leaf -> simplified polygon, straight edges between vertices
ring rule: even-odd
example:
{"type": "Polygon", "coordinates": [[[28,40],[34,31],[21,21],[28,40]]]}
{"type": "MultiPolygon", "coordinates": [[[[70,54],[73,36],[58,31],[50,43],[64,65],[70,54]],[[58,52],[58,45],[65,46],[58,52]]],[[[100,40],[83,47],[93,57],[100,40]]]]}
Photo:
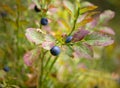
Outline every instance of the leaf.
{"type": "Polygon", "coordinates": [[[60,47],[62,48],[62,51],[65,55],[64,56],[68,55],[66,56],[69,56],[69,58],[72,57],[73,58],[72,52],[73,54],[73,48],[72,47],[68,45],[69,46],[64,46],[60,47]]]}
{"type": "Polygon", "coordinates": [[[94,10],[98,7],[96,6],[90,6],[80,9],[80,14],[86,13],[86,12],[94,10]]]}
{"type": "Polygon", "coordinates": [[[45,38],[45,42],[42,43],[42,47],[47,50],[49,50],[55,45],[55,41],[54,37],[50,35],[46,35],[45,38]]]}
{"type": "Polygon", "coordinates": [[[42,43],[42,47],[47,50],[49,50],[56,44],[54,42],[46,41],[42,43]]]}
{"type": "Polygon", "coordinates": [[[78,29],[80,27],[85,25],[93,20],[93,18],[87,18],[85,19],[80,22],[76,24],[76,29],[78,29]]]}
{"type": "Polygon", "coordinates": [[[112,34],[110,35],[115,35],[115,33],[113,29],[109,27],[103,26],[105,27],[100,27],[98,30],[103,33],[112,34]]]}
{"type": "Polygon", "coordinates": [[[69,14],[74,15],[74,7],[72,3],[68,0],[64,0],[63,3],[63,4],[65,8],[69,13],[69,14]]]}
{"type": "Polygon", "coordinates": [[[100,22],[102,23],[106,23],[113,18],[114,18],[115,14],[116,13],[110,10],[107,10],[105,11],[104,12],[100,14],[100,22]]]}
{"type": "Polygon", "coordinates": [[[96,32],[94,32],[90,34],[85,37],[85,39],[86,41],[84,42],[90,45],[97,46],[107,46],[112,44],[113,42],[114,44],[114,40],[110,39],[112,38],[108,36],[107,35],[96,32]]]}
{"type": "Polygon", "coordinates": [[[80,58],[82,57],[84,58],[88,58],[88,59],[93,57],[93,50],[91,46],[85,43],[80,43],[80,42],[74,45],[76,46],[74,48],[75,52],[73,54],[74,57],[79,57],[77,58],[81,57],[80,58]]]}
{"type": "Polygon", "coordinates": [[[82,40],[87,34],[88,36],[89,31],[84,29],[81,29],[79,30],[75,33],[74,33],[72,41],[75,42],[82,40]]]}
{"type": "Polygon", "coordinates": [[[70,32],[68,31],[72,28],[71,27],[66,21],[61,19],[61,20],[58,21],[58,23],[62,26],[64,26],[66,30],[64,31],[70,32]]]}
{"type": "Polygon", "coordinates": [[[45,37],[44,32],[41,31],[43,30],[32,28],[27,28],[26,31],[25,36],[26,34],[27,39],[31,42],[35,43],[36,45],[41,44],[44,40],[44,35],[45,37]]]}
{"type": "Polygon", "coordinates": [[[97,18],[94,18],[93,20],[86,25],[86,28],[90,30],[91,29],[95,28],[98,24],[98,22],[97,18]]]}
{"type": "Polygon", "coordinates": [[[83,2],[81,2],[81,7],[93,6],[95,4],[90,3],[92,2],[85,1],[83,2]]]}
{"type": "Polygon", "coordinates": [[[29,51],[26,53],[25,54],[23,58],[24,59],[24,63],[28,66],[32,66],[32,65],[39,56],[40,52],[40,50],[41,49],[38,48],[34,49],[30,51],[29,51]]]}

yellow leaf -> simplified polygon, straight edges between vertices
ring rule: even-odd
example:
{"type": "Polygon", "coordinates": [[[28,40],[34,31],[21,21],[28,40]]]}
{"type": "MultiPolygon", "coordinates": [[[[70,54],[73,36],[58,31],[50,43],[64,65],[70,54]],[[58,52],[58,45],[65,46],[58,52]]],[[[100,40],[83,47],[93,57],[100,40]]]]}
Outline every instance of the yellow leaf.
{"type": "Polygon", "coordinates": [[[76,29],[80,27],[85,25],[93,20],[93,18],[87,18],[85,19],[80,22],[76,24],[76,29]]]}
{"type": "Polygon", "coordinates": [[[66,30],[68,33],[71,28],[69,24],[63,20],[60,20],[63,25],[66,29],[66,30]]]}
{"type": "Polygon", "coordinates": [[[96,6],[90,6],[80,9],[80,14],[86,13],[86,12],[94,10],[98,7],[96,6]]]}
{"type": "Polygon", "coordinates": [[[66,12],[67,10],[70,15],[74,15],[74,7],[72,3],[68,0],[64,0],[63,3],[63,5],[66,10],[66,12]]]}

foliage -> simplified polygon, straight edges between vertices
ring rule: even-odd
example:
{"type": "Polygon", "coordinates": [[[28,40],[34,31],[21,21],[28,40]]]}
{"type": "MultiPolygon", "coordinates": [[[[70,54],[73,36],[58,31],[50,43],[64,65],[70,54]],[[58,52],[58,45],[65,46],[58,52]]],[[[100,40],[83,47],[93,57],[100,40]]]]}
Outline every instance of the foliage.
{"type": "MultiPolygon", "coordinates": [[[[0,62],[2,63],[0,66],[3,67],[6,65],[10,67],[10,71],[6,72],[0,69],[0,86],[7,88],[7,87],[12,88],[26,88],[30,87],[45,88],[76,88],[83,87],[81,88],[93,87],[97,85],[101,87],[110,88],[117,88],[117,84],[110,74],[106,73],[105,77],[101,78],[99,74],[104,74],[100,71],[93,71],[92,69],[96,67],[97,69],[97,65],[101,60],[92,59],[95,58],[96,51],[94,51],[95,46],[99,46],[97,49],[99,50],[100,45],[103,49],[105,45],[108,46],[114,43],[113,35],[116,35],[112,28],[108,27],[107,23],[114,17],[115,13],[111,10],[107,10],[102,13],[100,13],[96,10],[98,7],[90,3],[86,3],[85,1],[76,0],[73,2],[69,0],[30,0],[26,1],[22,0],[16,0],[8,4],[4,3],[1,3],[0,14],[1,18],[0,19],[1,22],[0,27],[1,31],[0,36],[1,45],[0,46],[0,62]],[[61,52],[58,56],[54,56],[49,52],[54,46],[58,46],[61,52]],[[46,18],[48,22],[44,25],[41,24],[41,18],[46,18]],[[65,42],[68,36],[72,36],[72,39],[67,43],[65,42]],[[113,83],[112,85],[107,85],[107,83],[113,83]],[[36,12],[36,8],[39,8],[39,11],[36,12]],[[97,73],[97,75],[93,75],[93,73],[97,73]],[[106,80],[110,78],[110,81],[106,80]],[[76,79],[76,83],[72,83],[75,81],[76,79]],[[105,83],[102,86],[101,83],[105,83]],[[92,70],[87,70],[90,68],[92,70]],[[93,62],[95,63],[90,63],[93,62]]],[[[10,2],[7,0],[5,0],[5,2],[10,2]]]]}

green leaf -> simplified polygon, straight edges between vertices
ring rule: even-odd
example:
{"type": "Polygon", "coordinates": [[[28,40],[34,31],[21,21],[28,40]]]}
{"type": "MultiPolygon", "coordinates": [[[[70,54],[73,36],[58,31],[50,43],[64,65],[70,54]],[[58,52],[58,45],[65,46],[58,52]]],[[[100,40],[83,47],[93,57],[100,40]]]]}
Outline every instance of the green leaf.
{"type": "Polygon", "coordinates": [[[96,6],[90,6],[80,9],[80,14],[86,13],[86,12],[94,10],[98,7],[96,6]]]}
{"type": "Polygon", "coordinates": [[[52,36],[48,34],[46,34],[45,39],[46,40],[42,43],[42,47],[47,50],[50,50],[55,44],[55,38],[52,36]]]}
{"type": "Polygon", "coordinates": [[[39,56],[40,52],[40,48],[38,47],[34,49],[30,51],[29,51],[26,53],[24,55],[23,60],[24,58],[24,63],[28,66],[32,66],[32,65],[36,60],[39,56]]]}
{"type": "Polygon", "coordinates": [[[78,29],[80,27],[85,25],[93,20],[93,18],[87,18],[85,19],[80,22],[76,24],[76,29],[78,29]]]}
{"type": "Polygon", "coordinates": [[[85,43],[78,42],[80,43],[76,43],[74,48],[75,50],[76,51],[72,54],[76,57],[80,57],[81,59],[81,57],[88,58],[92,58],[93,56],[93,51],[91,46],[85,43]]]}
{"type": "Polygon", "coordinates": [[[103,27],[98,28],[98,32],[99,31],[103,33],[114,35],[115,35],[115,33],[113,29],[109,27],[105,26],[101,26],[103,27]]]}
{"type": "Polygon", "coordinates": [[[39,29],[32,28],[28,28],[26,31],[26,34],[25,34],[28,40],[31,42],[35,43],[37,45],[43,43],[44,39],[45,39],[45,35],[43,31],[39,29]]]}
{"type": "Polygon", "coordinates": [[[60,21],[59,19],[60,24],[61,22],[62,24],[65,28],[66,30],[64,31],[69,32],[71,28],[71,26],[67,23],[69,22],[65,22],[67,21],[61,19],[60,21]]]}
{"type": "Polygon", "coordinates": [[[76,24],[76,29],[81,28],[79,27],[84,26],[88,23],[94,20],[92,16],[98,13],[99,12],[89,12],[89,13],[82,15],[79,20],[81,21],[76,24]]]}
{"type": "Polygon", "coordinates": [[[90,45],[99,46],[107,46],[112,44],[113,42],[114,44],[114,40],[110,39],[112,38],[107,35],[96,32],[94,32],[88,35],[83,39],[87,40],[84,42],[90,45]]]}
{"type": "Polygon", "coordinates": [[[73,4],[69,1],[68,0],[64,0],[63,3],[63,4],[65,8],[68,12],[69,14],[74,15],[74,8],[73,4]]]}

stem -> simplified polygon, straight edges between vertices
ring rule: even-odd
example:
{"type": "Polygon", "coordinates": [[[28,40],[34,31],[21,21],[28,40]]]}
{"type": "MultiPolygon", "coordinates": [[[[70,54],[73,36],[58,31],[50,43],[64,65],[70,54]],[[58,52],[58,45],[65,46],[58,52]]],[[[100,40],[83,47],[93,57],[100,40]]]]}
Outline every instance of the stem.
{"type": "Polygon", "coordinates": [[[20,7],[18,3],[17,5],[17,14],[16,23],[17,29],[16,33],[17,31],[16,36],[17,41],[16,44],[16,48],[17,50],[16,49],[17,55],[17,59],[19,59],[19,27],[20,29],[19,20],[20,14],[19,9],[20,7]]]}
{"type": "Polygon", "coordinates": [[[41,55],[40,61],[41,59],[40,72],[38,79],[38,83],[37,88],[42,88],[42,84],[43,80],[42,81],[44,69],[43,64],[44,66],[43,62],[44,64],[43,60],[45,55],[46,55],[47,51],[44,52],[43,50],[40,51],[45,53],[42,54],[44,55],[41,55]]]}
{"type": "Polygon", "coordinates": [[[43,70],[43,58],[41,58],[41,69],[40,78],[40,82],[39,85],[40,83],[40,88],[42,88],[42,82],[43,70]]]}
{"type": "Polygon", "coordinates": [[[43,80],[43,81],[47,81],[47,79],[46,79],[48,75],[51,71],[54,65],[58,58],[58,55],[55,59],[54,57],[54,60],[51,64],[49,69],[46,74],[44,79],[43,80]]]}
{"type": "Polygon", "coordinates": [[[50,56],[47,61],[44,67],[46,70],[46,66],[47,67],[50,60],[52,56],[50,56]]]}
{"type": "Polygon", "coordinates": [[[79,15],[79,12],[80,8],[78,8],[77,13],[77,15],[74,21],[72,30],[71,31],[69,34],[70,36],[72,33],[75,29],[76,23],[78,19],[79,15]]]}
{"type": "Polygon", "coordinates": [[[50,73],[54,65],[58,58],[58,56],[57,56],[52,63],[49,69],[48,75],[50,73]]]}

